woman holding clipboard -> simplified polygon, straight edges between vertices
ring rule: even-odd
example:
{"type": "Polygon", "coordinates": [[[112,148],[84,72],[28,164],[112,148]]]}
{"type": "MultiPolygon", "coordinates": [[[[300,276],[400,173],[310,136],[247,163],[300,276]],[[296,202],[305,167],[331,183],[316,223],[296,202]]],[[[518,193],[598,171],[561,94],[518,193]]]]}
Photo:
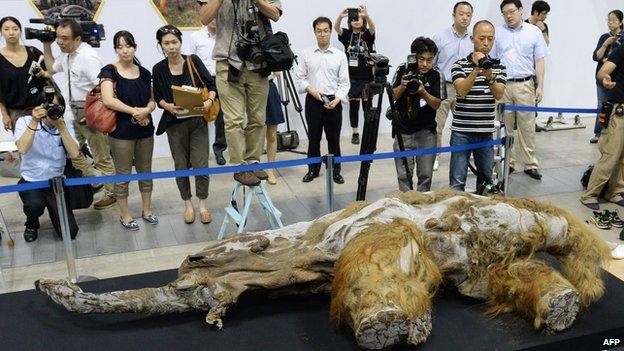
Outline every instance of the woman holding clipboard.
{"type": "MultiPolygon", "coordinates": [[[[202,113],[210,108],[214,100],[216,87],[213,79],[199,58],[194,55],[190,56],[201,78],[211,92],[210,97],[203,105],[195,108],[198,116],[178,118],[178,114],[184,112],[182,108],[174,104],[172,86],[193,86],[193,81],[189,68],[186,62],[187,56],[181,54],[182,40],[182,34],[179,29],[171,25],[162,26],[157,32],[156,36],[158,43],[166,57],[155,65],[152,70],[155,100],[160,108],[164,110],[156,132],[157,136],[166,132],[171,152],[176,170],[196,169],[208,167],[209,153],[209,146],[207,122],[202,118],[202,113]]],[[[199,208],[201,223],[211,223],[212,217],[206,206],[206,200],[208,196],[209,179],[207,175],[195,176],[195,189],[196,195],[199,199],[199,208]]],[[[189,224],[194,222],[195,214],[191,192],[190,181],[188,177],[178,177],[176,181],[181,196],[185,203],[184,221],[189,224]]]]}

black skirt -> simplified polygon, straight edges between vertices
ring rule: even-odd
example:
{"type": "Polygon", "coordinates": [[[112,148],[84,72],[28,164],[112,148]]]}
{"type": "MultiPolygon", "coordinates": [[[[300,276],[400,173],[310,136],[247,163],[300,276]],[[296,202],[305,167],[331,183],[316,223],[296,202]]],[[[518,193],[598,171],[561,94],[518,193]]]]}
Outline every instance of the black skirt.
{"type": "Polygon", "coordinates": [[[266,115],[266,125],[278,125],[285,122],[284,115],[282,110],[281,101],[278,90],[275,84],[271,80],[269,83],[269,91],[267,104],[266,115]]]}
{"type": "Polygon", "coordinates": [[[354,99],[362,98],[364,94],[365,86],[370,82],[367,80],[355,79],[350,81],[351,85],[350,89],[348,94],[349,98],[354,99]]]}

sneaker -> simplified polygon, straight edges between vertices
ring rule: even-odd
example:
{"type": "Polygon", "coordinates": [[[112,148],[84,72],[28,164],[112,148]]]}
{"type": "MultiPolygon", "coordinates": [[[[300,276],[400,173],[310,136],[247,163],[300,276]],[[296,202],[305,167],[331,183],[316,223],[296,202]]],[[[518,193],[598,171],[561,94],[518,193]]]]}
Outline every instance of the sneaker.
{"type": "Polygon", "coordinates": [[[624,245],[618,244],[611,252],[612,258],[615,259],[624,259],[624,245]]]}
{"type": "Polygon", "coordinates": [[[438,157],[436,156],[433,166],[433,171],[437,171],[439,168],[439,164],[438,157]]]}
{"type": "Polygon", "coordinates": [[[247,186],[256,186],[260,185],[261,181],[254,173],[255,172],[251,172],[247,171],[249,172],[242,172],[234,173],[233,178],[240,183],[247,186]]]}
{"type": "Polygon", "coordinates": [[[610,223],[613,227],[620,228],[624,228],[624,222],[619,216],[617,212],[618,211],[614,211],[604,210],[603,215],[604,217],[609,219],[610,223]]]}
{"type": "Polygon", "coordinates": [[[606,230],[611,229],[611,224],[609,218],[605,218],[605,217],[602,213],[594,210],[591,218],[592,222],[596,225],[597,228],[606,230]]]}
{"type": "Polygon", "coordinates": [[[100,200],[94,203],[93,205],[94,209],[99,210],[106,209],[111,207],[115,205],[116,201],[117,200],[113,197],[109,196],[105,196],[100,200]]]}
{"type": "Polygon", "coordinates": [[[591,138],[589,142],[592,144],[598,143],[599,139],[599,137],[597,136],[595,136],[591,138]]]}
{"type": "Polygon", "coordinates": [[[353,133],[352,136],[351,143],[356,145],[361,143],[360,142],[359,133],[353,133]]]}
{"type": "Polygon", "coordinates": [[[36,240],[38,236],[38,230],[34,228],[30,228],[26,227],[23,235],[26,242],[32,242],[36,240]]]}

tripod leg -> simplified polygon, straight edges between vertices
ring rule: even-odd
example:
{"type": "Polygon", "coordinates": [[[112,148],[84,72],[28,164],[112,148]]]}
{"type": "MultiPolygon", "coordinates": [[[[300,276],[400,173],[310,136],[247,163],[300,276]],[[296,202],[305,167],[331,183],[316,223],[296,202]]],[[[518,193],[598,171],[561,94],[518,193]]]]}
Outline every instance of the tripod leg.
{"type": "MultiPolygon", "coordinates": [[[[377,107],[372,107],[364,113],[365,118],[360,149],[360,155],[373,154],[376,150],[377,138],[378,134],[380,113],[382,105],[382,94],[378,96],[377,107]]],[[[372,161],[361,161],[360,172],[358,179],[358,186],[356,200],[361,201],[365,200],[369,172],[372,161]]],[[[374,98],[371,95],[369,99],[374,98]]]]}

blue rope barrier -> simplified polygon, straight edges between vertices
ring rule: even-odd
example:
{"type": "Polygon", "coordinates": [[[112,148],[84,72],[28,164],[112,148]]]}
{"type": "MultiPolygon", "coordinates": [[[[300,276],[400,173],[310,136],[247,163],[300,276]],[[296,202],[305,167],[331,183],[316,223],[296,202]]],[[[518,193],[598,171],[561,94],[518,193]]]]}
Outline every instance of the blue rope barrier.
{"type": "MultiPolygon", "coordinates": [[[[66,186],[74,186],[90,184],[125,182],[143,180],[210,175],[252,171],[270,168],[286,168],[304,165],[317,164],[324,162],[322,157],[315,157],[313,158],[307,158],[266,163],[259,163],[235,166],[172,171],[106,176],[74,178],[68,178],[64,180],[66,186]]],[[[367,161],[405,157],[413,157],[428,154],[434,154],[471,150],[503,144],[503,139],[489,141],[472,144],[434,148],[381,153],[364,155],[356,155],[336,157],[335,162],[345,163],[367,161]]],[[[6,193],[48,188],[49,186],[49,181],[42,181],[29,183],[5,186],[0,186],[0,194],[6,193]]]]}
{"type": "Polygon", "coordinates": [[[595,114],[599,113],[599,109],[593,108],[569,108],[547,107],[526,106],[512,105],[504,105],[504,111],[521,112],[541,112],[564,113],[584,113],[595,114]]]}

